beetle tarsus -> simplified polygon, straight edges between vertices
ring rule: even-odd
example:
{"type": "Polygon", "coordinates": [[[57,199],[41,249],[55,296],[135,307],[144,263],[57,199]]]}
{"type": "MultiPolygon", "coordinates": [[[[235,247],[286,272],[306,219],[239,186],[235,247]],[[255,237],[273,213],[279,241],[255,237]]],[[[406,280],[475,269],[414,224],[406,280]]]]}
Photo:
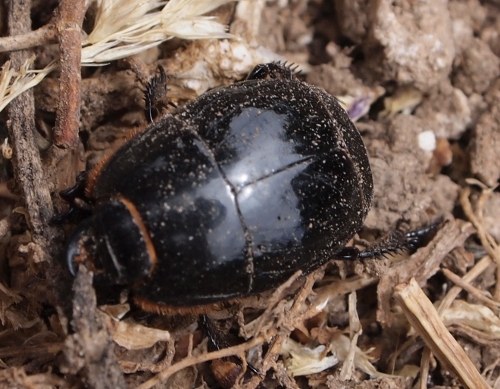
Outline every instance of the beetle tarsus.
{"type": "Polygon", "coordinates": [[[420,229],[410,231],[405,235],[408,247],[412,250],[415,250],[424,245],[431,238],[432,238],[439,227],[443,223],[440,221],[420,229]]]}

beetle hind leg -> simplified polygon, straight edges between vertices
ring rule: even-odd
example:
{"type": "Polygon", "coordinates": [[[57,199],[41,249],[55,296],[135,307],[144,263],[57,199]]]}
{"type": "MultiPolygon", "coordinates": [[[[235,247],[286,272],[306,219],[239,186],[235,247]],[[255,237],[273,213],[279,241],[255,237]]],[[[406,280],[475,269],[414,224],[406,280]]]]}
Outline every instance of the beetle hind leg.
{"type": "Polygon", "coordinates": [[[375,258],[387,258],[387,256],[397,254],[406,251],[412,253],[429,242],[438,228],[442,224],[439,222],[420,229],[408,231],[404,231],[399,227],[389,233],[379,241],[363,250],[361,250],[356,247],[345,247],[334,257],[345,260],[351,260],[375,258]]]}

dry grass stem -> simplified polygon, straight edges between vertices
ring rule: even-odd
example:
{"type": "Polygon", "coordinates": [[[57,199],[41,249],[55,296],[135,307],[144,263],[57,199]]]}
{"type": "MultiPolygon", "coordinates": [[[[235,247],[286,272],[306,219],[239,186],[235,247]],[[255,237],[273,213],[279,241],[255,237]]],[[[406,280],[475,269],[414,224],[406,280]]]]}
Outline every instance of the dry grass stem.
{"type": "Polygon", "coordinates": [[[485,294],[485,292],[478,289],[473,286],[468,282],[464,280],[449,270],[447,269],[443,269],[443,274],[454,283],[458,286],[465,290],[475,297],[475,298],[483,303],[491,309],[493,309],[498,315],[500,308],[500,303],[494,301],[489,298],[485,294]]]}
{"type": "Polygon", "coordinates": [[[453,372],[467,389],[486,389],[490,388],[473,364],[463,349],[453,337],[442,322],[437,311],[422,290],[416,281],[413,279],[407,284],[398,285],[395,289],[394,296],[411,325],[422,338],[432,352],[446,368],[453,372]]]}
{"type": "Polygon", "coordinates": [[[376,277],[364,277],[354,276],[348,279],[340,280],[336,280],[324,286],[316,288],[315,292],[317,296],[315,300],[319,306],[322,302],[340,295],[345,295],[350,293],[364,288],[371,285],[375,285],[379,279],[376,277]]]}
{"type": "Polygon", "coordinates": [[[271,317],[274,309],[276,305],[279,301],[283,299],[285,290],[291,286],[300,276],[303,272],[299,271],[291,276],[288,280],[277,288],[270,297],[268,305],[263,313],[259,318],[245,326],[245,333],[252,333],[251,337],[255,337],[258,334],[262,332],[262,328],[264,324],[271,321],[271,317]]]}
{"type": "MultiPolygon", "coordinates": [[[[489,256],[484,256],[461,279],[460,285],[468,285],[488,268],[492,265],[493,262],[489,256]]],[[[441,316],[450,306],[463,289],[457,282],[457,285],[452,287],[445,296],[439,303],[437,307],[438,313],[441,316]]],[[[432,356],[430,349],[426,346],[422,355],[420,372],[421,370],[420,389],[427,389],[427,377],[429,373],[429,367],[432,356]]],[[[447,271],[447,269],[443,269],[443,271],[447,271]]]]}
{"type": "Polygon", "coordinates": [[[470,187],[464,187],[460,197],[460,202],[467,217],[475,227],[479,238],[484,248],[497,265],[497,281],[493,297],[495,301],[500,301],[500,282],[498,282],[500,279],[500,251],[499,247],[490,234],[486,230],[482,218],[483,207],[487,197],[491,194],[492,190],[491,188],[483,189],[479,200],[476,204],[477,208],[475,212],[469,199],[471,191],[470,187]]]}
{"type": "Polygon", "coordinates": [[[357,341],[362,332],[362,328],[359,319],[356,308],[357,304],[356,291],[349,294],[348,302],[349,306],[349,319],[350,341],[350,345],[347,357],[342,367],[340,374],[340,380],[346,381],[351,379],[353,373],[355,368],[355,363],[354,365],[357,341]]]}
{"type": "Polygon", "coordinates": [[[432,353],[429,347],[425,346],[422,354],[421,361],[420,371],[419,388],[422,389],[426,389],[427,387],[428,378],[430,369],[430,364],[432,357],[432,353]]]}
{"type": "MultiPolygon", "coordinates": [[[[476,278],[481,274],[492,264],[492,260],[489,256],[485,256],[479,261],[475,265],[469,272],[462,277],[462,281],[468,283],[472,282],[476,278]]],[[[440,303],[438,309],[438,313],[440,314],[449,307],[450,307],[453,301],[459,294],[463,289],[459,286],[454,286],[449,290],[447,294],[440,303]]]]}
{"type": "Polygon", "coordinates": [[[268,342],[272,340],[270,348],[263,359],[260,370],[261,376],[254,376],[246,385],[246,389],[254,389],[259,385],[268,370],[276,366],[276,361],[283,346],[284,341],[288,338],[291,332],[307,316],[309,310],[317,308],[314,305],[308,309],[304,306],[304,302],[311,293],[315,282],[324,274],[322,268],[307,276],[304,284],[299,293],[294,300],[293,304],[289,310],[281,315],[282,321],[270,329],[267,334],[259,335],[265,337],[268,342]]]}

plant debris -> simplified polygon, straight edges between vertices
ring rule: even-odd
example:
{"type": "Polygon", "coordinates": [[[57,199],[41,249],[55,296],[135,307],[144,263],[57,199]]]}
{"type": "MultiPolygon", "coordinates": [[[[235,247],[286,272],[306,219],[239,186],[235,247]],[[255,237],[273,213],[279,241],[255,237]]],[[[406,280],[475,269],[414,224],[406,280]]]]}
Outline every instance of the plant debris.
{"type": "Polygon", "coordinates": [[[296,0],[254,1],[150,0],[34,0],[0,4],[8,24],[0,26],[0,141],[3,150],[0,159],[0,377],[1,388],[228,388],[391,388],[500,388],[500,117],[500,5],[498,1],[460,0],[436,1],[296,0]],[[440,223],[431,241],[415,252],[353,262],[335,260],[304,278],[299,272],[279,288],[208,313],[213,325],[228,336],[228,347],[213,351],[196,315],[146,315],[130,305],[127,296],[118,296],[112,305],[99,286],[92,287],[92,275],[83,267],[73,279],[61,261],[65,241],[74,226],[53,225],[51,218],[66,209],[57,192],[72,186],[78,173],[97,164],[134,133],[145,127],[143,90],[160,65],[166,72],[168,101],[160,115],[212,88],[242,80],[255,64],[283,60],[298,66],[299,76],[338,98],[360,130],[368,151],[374,176],[375,198],[363,230],[350,242],[361,247],[372,244],[402,220],[412,228],[440,223]]]}

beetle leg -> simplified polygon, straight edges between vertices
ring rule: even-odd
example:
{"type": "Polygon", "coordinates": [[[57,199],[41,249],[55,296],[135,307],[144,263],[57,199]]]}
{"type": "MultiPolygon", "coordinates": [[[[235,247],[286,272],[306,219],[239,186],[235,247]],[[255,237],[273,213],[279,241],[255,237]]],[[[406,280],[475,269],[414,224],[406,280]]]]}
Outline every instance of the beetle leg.
{"type": "Polygon", "coordinates": [[[360,252],[361,252],[358,248],[354,247],[344,247],[339,253],[335,254],[335,259],[346,260],[355,260],[360,259],[360,252]]]}
{"type": "Polygon", "coordinates": [[[85,189],[88,175],[88,171],[84,171],[79,174],[76,179],[76,182],[74,186],[68,189],[64,190],[60,192],[60,197],[68,203],[74,205],[75,198],[81,198],[85,197],[85,189]]]}
{"type": "Polygon", "coordinates": [[[405,235],[407,244],[410,250],[415,250],[421,247],[427,243],[430,238],[432,238],[437,229],[441,225],[441,221],[428,226],[417,230],[410,231],[405,235]]]}
{"type": "MultiPolygon", "coordinates": [[[[224,348],[231,347],[227,340],[227,338],[215,325],[208,317],[209,316],[202,314],[204,315],[200,315],[200,324],[207,336],[209,341],[209,350],[212,351],[219,350],[224,348]]],[[[248,370],[257,375],[261,373],[253,366],[247,362],[246,365],[248,370]]],[[[243,360],[237,356],[232,357],[237,361],[239,365],[243,365],[243,360]]]]}
{"type": "MultiPolygon", "coordinates": [[[[164,69],[162,66],[158,66],[159,74],[155,75],[147,85],[144,93],[145,107],[145,113],[146,119],[149,123],[153,123],[154,119],[158,116],[161,100],[165,98],[167,93],[167,77],[164,69]]],[[[171,105],[174,103],[169,103],[167,104],[171,105]]]]}
{"type": "Polygon", "coordinates": [[[420,247],[424,246],[432,237],[434,233],[441,224],[441,222],[439,222],[417,230],[413,230],[405,233],[399,229],[396,229],[378,243],[366,248],[365,250],[360,250],[355,247],[344,247],[335,257],[339,259],[350,260],[387,257],[389,255],[396,254],[403,251],[415,252],[420,247]]]}
{"type": "Polygon", "coordinates": [[[292,80],[297,79],[298,72],[297,71],[298,66],[293,66],[293,64],[287,65],[286,63],[278,62],[270,62],[272,63],[260,64],[254,67],[247,77],[247,80],[279,79],[283,79],[292,80]]]}
{"type": "Polygon", "coordinates": [[[54,216],[51,221],[54,223],[62,223],[81,216],[89,216],[92,207],[85,199],[87,198],[85,193],[89,171],[84,171],[78,175],[74,186],[68,189],[61,191],[59,194],[62,199],[69,204],[69,209],[65,212],[59,215],[54,216]]]}

